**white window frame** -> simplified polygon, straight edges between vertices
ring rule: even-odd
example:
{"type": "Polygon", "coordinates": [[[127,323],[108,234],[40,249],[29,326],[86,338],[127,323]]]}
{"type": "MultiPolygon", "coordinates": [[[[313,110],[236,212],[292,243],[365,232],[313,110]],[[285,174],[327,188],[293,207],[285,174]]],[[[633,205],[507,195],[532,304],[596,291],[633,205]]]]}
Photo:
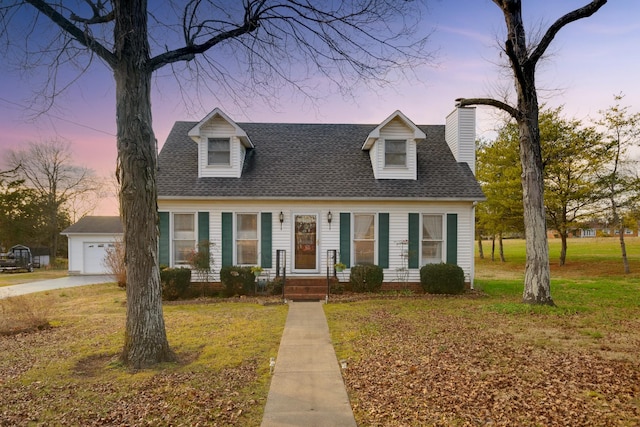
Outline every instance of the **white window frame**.
{"type": "Polygon", "coordinates": [[[446,215],[439,213],[422,213],[420,217],[420,265],[439,263],[444,262],[444,257],[446,253],[446,243],[445,239],[446,233],[445,234],[446,226],[446,215]],[[440,239],[432,238],[425,238],[424,231],[424,222],[426,216],[433,217],[439,217],[441,222],[440,239]],[[440,258],[431,257],[425,262],[424,244],[430,242],[440,242],[440,258]]]}
{"type": "Polygon", "coordinates": [[[255,266],[260,265],[261,231],[261,215],[257,212],[235,212],[234,231],[234,254],[235,264],[241,266],[255,266]],[[249,239],[247,238],[239,239],[238,233],[239,219],[238,217],[242,215],[254,215],[256,218],[256,235],[255,239],[249,239]],[[255,240],[256,244],[256,263],[240,263],[239,259],[238,242],[241,241],[252,241],[255,240]]]}
{"type": "Polygon", "coordinates": [[[385,139],[384,144],[384,163],[385,167],[396,168],[407,168],[408,146],[408,141],[405,139],[385,139]],[[404,164],[389,164],[387,160],[387,154],[404,154],[404,164]],[[404,153],[397,152],[389,153],[387,149],[389,145],[388,143],[404,143],[404,153]]]}
{"type": "Polygon", "coordinates": [[[172,266],[189,266],[188,259],[178,260],[178,251],[176,247],[176,242],[192,242],[191,249],[195,251],[197,242],[197,221],[195,212],[172,212],[171,219],[171,256],[172,266]],[[186,235],[190,231],[176,231],[176,215],[191,215],[193,222],[192,238],[186,235]],[[178,233],[186,233],[183,235],[178,235],[178,233]]]}
{"type": "Polygon", "coordinates": [[[352,244],[352,255],[353,265],[360,265],[357,258],[356,243],[359,242],[373,242],[373,258],[371,263],[375,265],[377,264],[378,255],[377,251],[378,225],[378,216],[376,213],[366,212],[352,212],[352,234],[351,238],[352,244]],[[373,216],[373,239],[356,239],[356,217],[362,215],[373,216]]]}
{"type": "Polygon", "coordinates": [[[207,165],[210,167],[220,167],[231,166],[232,149],[232,145],[231,138],[224,138],[208,137],[207,140],[207,165]],[[214,160],[216,156],[215,153],[228,153],[228,162],[211,162],[211,155],[214,154],[214,160]],[[228,150],[211,150],[211,142],[222,142],[227,142],[228,150]]]}

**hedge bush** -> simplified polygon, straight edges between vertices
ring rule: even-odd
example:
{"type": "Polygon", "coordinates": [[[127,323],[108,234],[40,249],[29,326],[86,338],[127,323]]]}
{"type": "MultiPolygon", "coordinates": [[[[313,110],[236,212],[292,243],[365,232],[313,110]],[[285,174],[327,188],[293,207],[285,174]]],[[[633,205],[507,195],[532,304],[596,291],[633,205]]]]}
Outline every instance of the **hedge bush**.
{"type": "Polygon", "coordinates": [[[347,289],[346,283],[342,282],[339,281],[339,279],[334,277],[330,279],[330,293],[333,294],[343,294],[347,289]]]}
{"type": "Polygon", "coordinates": [[[272,281],[268,283],[268,291],[269,289],[271,295],[282,295],[283,291],[283,281],[281,277],[277,277],[272,280],[272,281]]]}
{"type": "Polygon", "coordinates": [[[381,288],[384,276],[382,267],[375,265],[368,264],[364,265],[357,265],[352,267],[351,269],[349,285],[349,290],[356,292],[378,292],[381,288]]]}
{"type": "Polygon", "coordinates": [[[421,286],[425,292],[433,294],[460,294],[464,292],[464,273],[461,267],[457,265],[440,263],[441,264],[428,264],[422,267],[420,271],[421,286]]]}
{"type": "Polygon", "coordinates": [[[162,300],[171,301],[185,297],[189,289],[191,282],[191,270],[187,268],[166,268],[160,271],[160,275],[162,287],[162,300]]]}
{"type": "Polygon", "coordinates": [[[223,292],[226,297],[229,297],[237,295],[245,295],[254,293],[255,285],[255,277],[251,270],[251,267],[231,266],[221,267],[220,274],[220,279],[224,288],[223,292]]]}

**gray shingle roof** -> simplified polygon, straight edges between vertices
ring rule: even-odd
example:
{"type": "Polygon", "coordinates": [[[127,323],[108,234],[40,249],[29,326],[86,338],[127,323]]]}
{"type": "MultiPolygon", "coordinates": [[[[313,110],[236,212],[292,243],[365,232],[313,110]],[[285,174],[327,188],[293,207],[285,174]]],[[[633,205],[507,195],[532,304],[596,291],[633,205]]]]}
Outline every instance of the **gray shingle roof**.
{"type": "Polygon", "coordinates": [[[238,123],[255,145],[255,149],[248,150],[241,178],[198,178],[197,157],[197,145],[186,133],[198,123],[180,121],[175,123],[159,156],[158,189],[160,198],[234,198],[279,198],[390,199],[413,198],[482,200],[484,196],[469,167],[464,163],[457,163],[444,139],[444,125],[419,126],[428,137],[417,144],[418,165],[417,180],[375,180],[368,152],[362,151],[361,147],[367,136],[377,125],[343,124],[238,123]]]}
{"type": "Polygon", "coordinates": [[[75,223],[61,232],[61,234],[76,234],[80,233],[85,234],[119,234],[123,233],[123,228],[119,216],[85,216],[75,223]]]}

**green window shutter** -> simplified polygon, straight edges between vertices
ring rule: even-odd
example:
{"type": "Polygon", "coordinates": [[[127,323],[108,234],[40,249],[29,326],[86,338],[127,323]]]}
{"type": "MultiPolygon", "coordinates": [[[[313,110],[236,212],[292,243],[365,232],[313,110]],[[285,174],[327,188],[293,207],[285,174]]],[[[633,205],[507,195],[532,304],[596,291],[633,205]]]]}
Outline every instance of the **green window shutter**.
{"type": "Polygon", "coordinates": [[[209,238],[209,212],[198,212],[198,243],[208,243],[210,239],[209,238]]]}
{"type": "Polygon", "coordinates": [[[223,212],[222,215],[222,262],[221,260],[222,267],[229,266],[233,265],[233,214],[229,212],[223,212]]]}
{"type": "Polygon", "coordinates": [[[389,213],[378,213],[378,265],[383,268],[389,268],[389,213]]]}
{"type": "MultiPolygon", "coordinates": [[[[210,244],[209,227],[209,212],[198,212],[198,239],[197,246],[198,250],[205,250],[208,256],[210,249],[209,242],[210,244]]],[[[211,262],[209,260],[208,264],[211,262]]]]}
{"type": "Polygon", "coordinates": [[[346,265],[347,268],[350,268],[350,242],[351,238],[350,225],[350,213],[340,213],[340,262],[346,265]]]}
{"type": "Polygon", "coordinates": [[[457,264],[458,240],[458,214],[447,214],[447,247],[446,262],[449,264],[457,264]]]}
{"type": "Polygon", "coordinates": [[[170,212],[158,212],[159,222],[159,264],[161,265],[170,266],[170,212]]]}
{"type": "Polygon", "coordinates": [[[261,214],[261,259],[260,263],[261,267],[266,268],[272,268],[272,214],[269,212],[265,212],[261,214]]]}
{"type": "Polygon", "coordinates": [[[419,268],[419,257],[420,235],[420,222],[418,213],[409,213],[408,218],[408,267],[415,269],[419,268]]]}

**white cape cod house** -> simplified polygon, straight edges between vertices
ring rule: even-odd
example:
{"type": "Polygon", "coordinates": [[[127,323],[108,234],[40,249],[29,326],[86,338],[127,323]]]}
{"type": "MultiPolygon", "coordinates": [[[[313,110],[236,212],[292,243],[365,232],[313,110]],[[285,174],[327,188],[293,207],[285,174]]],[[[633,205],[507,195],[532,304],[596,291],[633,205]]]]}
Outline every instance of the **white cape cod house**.
{"type": "Polygon", "coordinates": [[[215,273],[226,265],[261,266],[272,277],[286,269],[286,277],[321,277],[338,261],[347,265],[346,278],[352,265],[368,263],[384,268],[384,282],[388,285],[398,281],[419,282],[419,270],[425,263],[457,263],[464,271],[466,280],[473,287],[474,206],[485,198],[475,178],[475,108],[457,108],[447,117],[446,125],[416,125],[398,110],[379,124],[329,124],[237,123],[217,108],[199,122],[176,122],[159,155],[158,186],[158,204],[160,223],[159,261],[161,265],[174,266],[187,265],[188,255],[204,240],[213,245],[212,253],[215,273]]]}

